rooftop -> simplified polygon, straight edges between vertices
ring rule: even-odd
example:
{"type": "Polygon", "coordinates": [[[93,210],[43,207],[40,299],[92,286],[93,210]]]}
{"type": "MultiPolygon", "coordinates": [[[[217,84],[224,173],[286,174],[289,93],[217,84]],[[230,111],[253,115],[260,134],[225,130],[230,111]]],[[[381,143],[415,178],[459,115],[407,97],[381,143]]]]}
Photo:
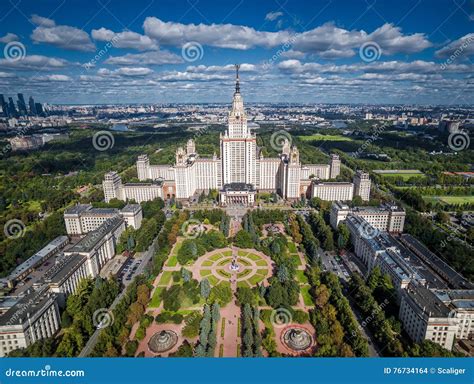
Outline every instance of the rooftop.
{"type": "Polygon", "coordinates": [[[64,213],[65,215],[69,214],[73,214],[76,215],[92,209],[92,205],[88,204],[78,204],[74,206],[66,209],[64,213]]]}
{"type": "Polygon", "coordinates": [[[58,263],[53,266],[44,276],[44,282],[56,284],[62,282],[63,279],[76,270],[78,266],[82,264],[86,260],[86,256],[81,255],[77,254],[73,254],[66,256],[58,263]]]}
{"type": "Polygon", "coordinates": [[[425,245],[418,240],[412,236],[408,234],[403,234],[400,239],[405,244],[410,248],[417,250],[425,259],[429,261],[429,264],[434,266],[435,270],[439,270],[449,278],[449,283],[453,285],[456,288],[474,288],[474,285],[466,279],[435,254],[428,249],[425,245]]]}
{"type": "Polygon", "coordinates": [[[70,249],[68,252],[71,253],[86,253],[92,251],[96,246],[103,239],[105,235],[113,231],[120,226],[123,222],[123,217],[115,216],[108,219],[101,225],[95,230],[90,232],[70,249]]]}
{"type": "Polygon", "coordinates": [[[474,290],[434,290],[434,292],[440,300],[452,307],[460,309],[474,311],[474,290]]]}
{"type": "Polygon", "coordinates": [[[0,318],[0,326],[10,326],[23,324],[26,320],[28,315],[32,316],[43,309],[47,301],[54,297],[54,294],[50,293],[48,286],[43,284],[39,289],[28,294],[21,299],[5,313],[0,318]]]}
{"type": "Polygon", "coordinates": [[[435,293],[423,286],[414,284],[410,284],[407,289],[406,293],[418,306],[424,313],[430,317],[441,318],[447,318],[450,314],[450,309],[437,297],[435,293]]]}
{"type": "Polygon", "coordinates": [[[332,186],[336,185],[343,186],[353,186],[353,183],[351,182],[322,182],[317,180],[313,180],[313,184],[323,186],[332,186]]]}
{"type": "Polygon", "coordinates": [[[14,279],[39,263],[44,258],[50,254],[51,252],[58,251],[62,245],[68,241],[68,236],[59,236],[53,240],[44,247],[39,251],[25,261],[14,269],[9,275],[9,279],[14,279]]]}
{"type": "Polygon", "coordinates": [[[138,204],[128,204],[120,210],[122,211],[120,212],[125,213],[132,213],[137,212],[141,210],[141,206],[138,204]]]}

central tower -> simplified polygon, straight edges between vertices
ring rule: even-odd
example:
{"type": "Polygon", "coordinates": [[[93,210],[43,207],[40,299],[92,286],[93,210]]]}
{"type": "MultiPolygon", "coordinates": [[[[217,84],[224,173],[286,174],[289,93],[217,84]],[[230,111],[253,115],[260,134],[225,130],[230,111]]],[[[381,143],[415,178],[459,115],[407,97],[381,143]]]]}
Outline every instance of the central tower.
{"type": "Polygon", "coordinates": [[[241,183],[250,184],[255,187],[256,181],[256,135],[251,133],[247,125],[247,117],[244,109],[243,100],[240,90],[240,84],[239,73],[240,65],[235,64],[236,74],[236,80],[235,91],[233,97],[232,108],[229,114],[227,130],[220,136],[221,146],[222,166],[223,184],[241,183]]]}

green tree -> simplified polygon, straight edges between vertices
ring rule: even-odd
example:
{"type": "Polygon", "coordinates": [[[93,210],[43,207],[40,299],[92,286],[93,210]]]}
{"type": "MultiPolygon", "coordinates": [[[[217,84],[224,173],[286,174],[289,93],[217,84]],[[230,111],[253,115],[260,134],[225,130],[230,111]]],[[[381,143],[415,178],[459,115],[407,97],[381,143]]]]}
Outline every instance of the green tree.
{"type": "Polygon", "coordinates": [[[203,278],[200,283],[200,289],[201,295],[206,301],[209,296],[211,291],[211,287],[208,279],[207,278],[203,278]]]}

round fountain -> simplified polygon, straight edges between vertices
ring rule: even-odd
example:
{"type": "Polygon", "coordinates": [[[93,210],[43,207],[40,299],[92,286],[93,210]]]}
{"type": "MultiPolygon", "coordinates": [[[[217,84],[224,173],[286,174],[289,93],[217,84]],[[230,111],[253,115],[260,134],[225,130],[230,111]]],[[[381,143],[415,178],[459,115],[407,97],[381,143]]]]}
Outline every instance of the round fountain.
{"type": "Polygon", "coordinates": [[[302,328],[292,327],[284,331],[282,339],[285,345],[289,348],[295,351],[303,351],[307,349],[312,345],[313,341],[312,337],[307,330],[302,328]]]}
{"type": "Polygon", "coordinates": [[[169,330],[163,330],[156,333],[149,339],[148,346],[151,351],[155,353],[162,353],[170,350],[177,344],[178,338],[177,334],[173,331],[169,330]]]}
{"type": "Polygon", "coordinates": [[[239,271],[240,269],[240,265],[236,263],[235,259],[233,259],[229,267],[230,271],[235,272],[239,271]]]}

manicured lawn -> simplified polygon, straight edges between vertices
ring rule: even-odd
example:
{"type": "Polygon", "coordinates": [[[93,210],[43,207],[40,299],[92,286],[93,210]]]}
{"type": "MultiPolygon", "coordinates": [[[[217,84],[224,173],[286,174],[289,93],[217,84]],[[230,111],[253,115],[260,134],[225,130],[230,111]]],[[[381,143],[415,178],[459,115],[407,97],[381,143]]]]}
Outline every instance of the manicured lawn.
{"type": "Polygon", "coordinates": [[[298,136],[299,139],[303,141],[354,141],[349,137],[338,135],[330,135],[316,134],[312,134],[314,135],[304,136],[298,136]]]}
{"type": "Polygon", "coordinates": [[[268,272],[268,269],[259,269],[255,272],[259,275],[266,276],[268,272]]]}
{"type": "Polygon", "coordinates": [[[232,256],[232,252],[231,250],[227,250],[222,252],[224,256],[232,256]]]}
{"type": "Polygon", "coordinates": [[[231,285],[229,281],[221,281],[219,284],[219,285],[224,286],[226,286],[230,288],[230,284],[231,285]]]}
{"type": "Polygon", "coordinates": [[[178,260],[176,255],[171,255],[168,260],[166,266],[171,267],[173,267],[177,265],[178,264],[178,260]]]}
{"type": "Polygon", "coordinates": [[[230,258],[224,258],[224,259],[219,261],[217,265],[220,266],[222,266],[229,263],[229,261],[230,263],[232,259],[230,258]]]}
{"type": "Polygon", "coordinates": [[[168,285],[172,278],[172,271],[164,271],[162,274],[162,275],[158,284],[158,286],[166,286],[168,285]]]}
{"type": "Polygon", "coordinates": [[[288,245],[288,249],[290,253],[297,253],[297,249],[296,245],[292,242],[289,242],[288,245]]]}
{"type": "Polygon", "coordinates": [[[224,254],[220,253],[216,254],[208,258],[208,260],[216,261],[222,258],[223,256],[224,258],[224,254]]]}
{"type": "Polygon", "coordinates": [[[262,259],[259,255],[251,253],[248,253],[247,257],[255,261],[257,261],[262,260],[262,259]]]}
{"type": "Polygon", "coordinates": [[[247,252],[239,250],[238,253],[237,251],[238,256],[246,256],[247,254],[247,252]]]}
{"type": "Polygon", "coordinates": [[[250,275],[251,270],[249,269],[244,269],[244,270],[238,273],[237,276],[239,278],[241,278],[247,276],[249,273],[250,275]]]}
{"type": "Polygon", "coordinates": [[[247,281],[243,280],[245,281],[238,281],[237,283],[237,287],[248,287],[250,286],[247,281]]]}
{"type": "Polygon", "coordinates": [[[224,316],[221,321],[221,338],[224,338],[225,334],[225,326],[226,320],[224,316]]]}
{"type": "Polygon", "coordinates": [[[266,276],[259,275],[257,274],[252,276],[246,281],[248,282],[253,286],[263,281],[265,277],[266,276]]]}
{"type": "Polygon", "coordinates": [[[220,280],[218,278],[213,275],[210,275],[207,277],[211,286],[214,286],[218,284],[220,280]]]}
{"type": "Polygon", "coordinates": [[[219,357],[223,357],[224,349],[224,347],[222,343],[219,348],[219,357]]]}
{"type": "Polygon", "coordinates": [[[207,276],[211,274],[211,270],[200,270],[200,276],[204,277],[207,276]]]}
{"type": "Polygon", "coordinates": [[[294,258],[295,262],[296,262],[296,266],[300,266],[302,265],[301,260],[298,254],[291,254],[290,257],[294,258]]]}
{"type": "Polygon", "coordinates": [[[178,252],[182,245],[182,240],[178,241],[173,249],[172,255],[177,255],[178,252]]]}
{"type": "Polygon", "coordinates": [[[245,266],[249,266],[251,265],[250,261],[249,261],[243,257],[241,257],[237,259],[237,262],[245,266]]]}
{"type": "Polygon", "coordinates": [[[217,269],[217,274],[218,274],[224,278],[230,278],[231,276],[231,274],[225,270],[223,269],[219,269],[218,271],[217,269]]]}
{"type": "Polygon", "coordinates": [[[295,276],[296,279],[299,283],[303,284],[307,284],[308,282],[308,280],[306,276],[302,270],[297,270],[295,276]]]}
{"type": "Polygon", "coordinates": [[[259,266],[267,266],[267,262],[265,260],[259,259],[261,260],[256,261],[256,265],[259,266]]]}
{"type": "Polygon", "coordinates": [[[464,204],[470,204],[474,203],[474,196],[466,195],[468,196],[423,196],[423,199],[428,202],[433,202],[431,203],[439,202],[447,204],[459,205],[464,204]]]}
{"type": "Polygon", "coordinates": [[[209,260],[205,260],[202,264],[202,266],[206,266],[209,267],[213,265],[214,263],[214,262],[209,260]]]}
{"type": "Polygon", "coordinates": [[[303,286],[300,288],[301,294],[303,298],[304,304],[308,306],[313,306],[314,304],[311,294],[309,292],[310,288],[309,284],[308,286],[303,286]]]}
{"type": "Polygon", "coordinates": [[[158,308],[161,302],[161,294],[165,288],[163,287],[157,287],[154,292],[151,300],[148,306],[148,307],[153,308],[158,308]]]}
{"type": "Polygon", "coordinates": [[[404,179],[402,180],[407,180],[413,177],[425,177],[425,174],[418,170],[374,170],[373,172],[378,174],[384,177],[401,177],[404,179]]]}

